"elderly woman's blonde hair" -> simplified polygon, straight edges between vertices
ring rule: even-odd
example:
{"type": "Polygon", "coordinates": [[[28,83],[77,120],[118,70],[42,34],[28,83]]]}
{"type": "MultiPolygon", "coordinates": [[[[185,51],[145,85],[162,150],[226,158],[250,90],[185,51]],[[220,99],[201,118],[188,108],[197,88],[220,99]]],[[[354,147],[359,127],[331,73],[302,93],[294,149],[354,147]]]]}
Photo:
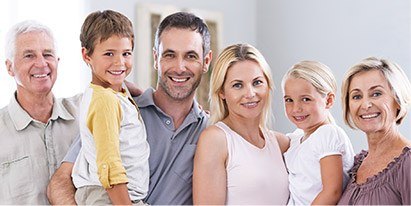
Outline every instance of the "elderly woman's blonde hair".
{"type": "Polygon", "coordinates": [[[265,128],[269,127],[266,125],[271,125],[271,119],[272,115],[271,110],[271,106],[272,92],[274,85],[271,75],[270,68],[268,64],[263,56],[257,49],[252,46],[248,44],[237,44],[226,47],[218,57],[215,63],[213,70],[211,74],[209,99],[210,97],[210,106],[211,116],[209,122],[210,124],[214,124],[217,122],[222,120],[228,116],[228,110],[226,102],[218,96],[222,92],[226,78],[227,73],[230,68],[235,64],[239,62],[248,61],[252,61],[258,63],[262,70],[267,82],[269,90],[269,93],[262,111],[263,113],[262,117],[260,121],[260,127],[265,128]]]}
{"type": "Polygon", "coordinates": [[[407,110],[411,103],[411,85],[409,79],[399,65],[386,59],[382,59],[374,57],[370,57],[365,59],[364,59],[350,68],[347,72],[343,80],[342,89],[342,100],[344,119],[345,123],[354,129],[355,128],[354,124],[350,115],[349,106],[349,89],[352,78],[357,74],[362,72],[366,72],[374,70],[380,71],[387,81],[390,87],[392,93],[396,102],[400,107],[397,112],[396,119],[396,124],[399,125],[407,114],[407,110]]]}
{"type": "MultiPolygon", "coordinates": [[[[283,77],[281,85],[284,94],[284,88],[286,80],[290,78],[300,78],[305,80],[312,84],[318,93],[324,97],[331,93],[331,94],[336,94],[337,86],[336,80],[334,76],[329,67],[322,63],[315,61],[301,61],[291,67],[283,77]]],[[[336,123],[331,113],[328,113],[328,119],[330,123],[336,123]]]]}

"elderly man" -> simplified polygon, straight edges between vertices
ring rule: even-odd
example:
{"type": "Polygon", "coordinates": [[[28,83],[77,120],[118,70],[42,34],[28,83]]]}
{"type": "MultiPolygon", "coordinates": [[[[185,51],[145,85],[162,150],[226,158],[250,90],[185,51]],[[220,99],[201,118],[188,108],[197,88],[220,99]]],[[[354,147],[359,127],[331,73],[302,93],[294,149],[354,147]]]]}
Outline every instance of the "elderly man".
{"type": "Polygon", "coordinates": [[[32,21],[25,21],[15,25],[8,33],[6,44],[6,65],[8,74],[14,78],[17,86],[17,90],[7,106],[0,110],[0,144],[2,148],[0,152],[0,173],[1,177],[0,198],[0,204],[49,204],[46,193],[47,184],[75,138],[78,134],[78,124],[75,111],[78,104],[79,96],[67,99],[55,99],[51,90],[57,78],[58,59],[56,52],[55,42],[51,31],[43,25],[32,21]]]}
{"type": "MultiPolygon", "coordinates": [[[[205,112],[198,108],[198,104],[194,99],[195,91],[201,80],[202,75],[207,71],[212,57],[210,49],[210,35],[207,27],[203,20],[190,13],[178,12],[167,17],[160,23],[155,39],[154,51],[155,67],[158,71],[158,78],[157,91],[151,88],[135,99],[139,107],[146,126],[147,136],[151,151],[149,159],[150,175],[150,181],[148,194],[144,202],[151,204],[171,204],[175,205],[192,204],[192,185],[193,159],[198,138],[201,132],[205,128],[208,117],[205,112]]],[[[67,204],[74,203],[74,192],[70,176],[72,167],[80,146],[70,151],[65,161],[53,177],[49,186],[49,199],[54,204],[67,204]]]]}

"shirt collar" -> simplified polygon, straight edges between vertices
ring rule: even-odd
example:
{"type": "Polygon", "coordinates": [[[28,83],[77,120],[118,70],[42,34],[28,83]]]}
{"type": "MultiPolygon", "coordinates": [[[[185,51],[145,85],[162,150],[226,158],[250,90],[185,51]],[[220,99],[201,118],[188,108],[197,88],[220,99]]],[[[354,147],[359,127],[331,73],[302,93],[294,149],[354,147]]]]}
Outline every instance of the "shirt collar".
{"type": "MultiPolygon", "coordinates": [[[[146,90],[143,94],[142,94],[139,96],[134,98],[134,99],[139,107],[141,108],[150,106],[154,106],[158,111],[162,111],[160,108],[155,105],[153,97],[154,90],[155,89],[151,87],[147,89],[146,90]]],[[[191,109],[190,113],[192,113],[196,116],[194,117],[200,118],[204,117],[206,114],[206,112],[202,109],[199,108],[199,105],[195,98],[194,100],[193,105],[192,111],[191,109]]]]}
{"type": "MultiPolygon", "coordinates": [[[[17,101],[16,98],[16,92],[12,97],[9,103],[8,108],[9,113],[14,125],[16,130],[20,131],[26,128],[31,122],[31,121],[35,121],[38,122],[38,121],[32,118],[20,105],[17,101]]],[[[57,99],[53,96],[53,103],[54,101],[52,114],[49,120],[55,120],[59,118],[66,120],[74,120],[74,116],[71,115],[61,102],[61,99],[57,99]]]]}

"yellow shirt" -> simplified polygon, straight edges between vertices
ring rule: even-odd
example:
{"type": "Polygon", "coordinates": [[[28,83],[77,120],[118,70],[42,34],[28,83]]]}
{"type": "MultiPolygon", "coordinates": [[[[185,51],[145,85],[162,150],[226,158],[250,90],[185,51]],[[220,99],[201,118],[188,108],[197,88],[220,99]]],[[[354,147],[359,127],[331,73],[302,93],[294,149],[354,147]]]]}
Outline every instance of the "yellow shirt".
{"type": "Polygon", "coordinates": [[[148,188],[149,169],[148,165],[149,147],[146,138],[146,132],[144,123],[134,102],[125,92],[115,92],[114,90],[92,84],[85,91],[80,108],[79,121],[82,147],[75,163],[72,176],[74,184],[77,188],[88,185],[100,185],[105,188],[109,188],[113,185],[124,183],[128,183],[129,192],[132,200],[139,200],[146,195],[148,188]]]}

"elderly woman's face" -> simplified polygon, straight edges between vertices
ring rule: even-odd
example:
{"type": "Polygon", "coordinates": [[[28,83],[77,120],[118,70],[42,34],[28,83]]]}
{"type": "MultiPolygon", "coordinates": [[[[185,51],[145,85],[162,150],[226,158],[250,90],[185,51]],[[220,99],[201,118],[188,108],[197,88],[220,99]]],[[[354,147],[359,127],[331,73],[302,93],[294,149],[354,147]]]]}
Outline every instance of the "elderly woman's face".
{"type": "Polygon", "coordinates": [[[358,128],[366,133],[382,132],[390,130],[395,124],[395,119],[397,111],[399,107],[394,98],[393,94],[387,81],[381,72],[376,70],[370,70],[372,71],[361,72],[353,76],[348,91],[350,115],[354,123],[358,128]]]}

